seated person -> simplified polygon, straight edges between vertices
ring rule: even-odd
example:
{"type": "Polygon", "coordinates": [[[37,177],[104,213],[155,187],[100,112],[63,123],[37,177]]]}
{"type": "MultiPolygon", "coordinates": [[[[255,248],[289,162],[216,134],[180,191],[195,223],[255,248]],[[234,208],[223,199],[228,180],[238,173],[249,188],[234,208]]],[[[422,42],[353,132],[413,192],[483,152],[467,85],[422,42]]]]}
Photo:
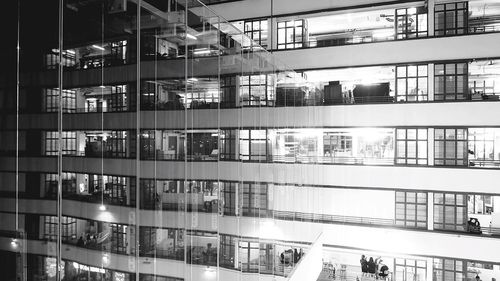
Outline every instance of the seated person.
{"type": "Polygon", "coordinates": [[[389,274],[389,269],[387,265],[383,264],[381,264],[381,266],[379,270],[379,276],[383,278],[387,277],[389,274]]]}

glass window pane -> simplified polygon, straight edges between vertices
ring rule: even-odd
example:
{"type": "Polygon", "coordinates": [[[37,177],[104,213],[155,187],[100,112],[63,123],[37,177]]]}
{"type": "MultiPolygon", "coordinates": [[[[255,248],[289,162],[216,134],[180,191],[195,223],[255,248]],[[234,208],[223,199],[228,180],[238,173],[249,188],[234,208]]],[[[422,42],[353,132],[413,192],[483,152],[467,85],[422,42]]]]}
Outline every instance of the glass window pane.
{"type": "Polygon", "coordinates": [[[400,139],[401,140],[406,138],[406,129],[397,129],[397,139],[400,139]]]}
{"type": "Polygon", "coordinates": [[[406,77],[406,66],[398,66],[397,69],[397,77],[406,77]]]}

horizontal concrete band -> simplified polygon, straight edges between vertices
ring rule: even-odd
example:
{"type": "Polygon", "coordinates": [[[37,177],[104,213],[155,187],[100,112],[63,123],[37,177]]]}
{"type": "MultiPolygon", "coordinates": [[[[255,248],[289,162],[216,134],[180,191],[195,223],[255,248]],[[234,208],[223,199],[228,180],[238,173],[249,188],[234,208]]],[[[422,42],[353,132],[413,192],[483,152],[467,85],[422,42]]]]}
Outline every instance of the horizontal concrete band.
{"type": "MultiPolygon", "coordinates": [[[[283,128],[334,127],[387,127],[420,126],[425,127],[456,126],[465,127],[500,126],[500,102],[492,101],[488,102],[437,102],[415,103],[343,105],[326,106],[284,107],[273,108],[263,107],[259,108],[213,109],[188,110],[187,114],[183,110],[175,111],[147,111],[141,112],[141,129],[191,129],[244,128],[283,128]]],[[[125,113],[105,113],[65,114],[63,120],[63,130],[94,130],[103,128],[110,130],[135,130],[137,113],[133,112],[125,113]]],[[[47,113],[45,114],[22,114],[19,119],[19,129],[57,130],[57,113],[47,113]]],[[[0,120],[6,125],[6,129],[15,130],[16,115],[0,115],[0,120]]]]}

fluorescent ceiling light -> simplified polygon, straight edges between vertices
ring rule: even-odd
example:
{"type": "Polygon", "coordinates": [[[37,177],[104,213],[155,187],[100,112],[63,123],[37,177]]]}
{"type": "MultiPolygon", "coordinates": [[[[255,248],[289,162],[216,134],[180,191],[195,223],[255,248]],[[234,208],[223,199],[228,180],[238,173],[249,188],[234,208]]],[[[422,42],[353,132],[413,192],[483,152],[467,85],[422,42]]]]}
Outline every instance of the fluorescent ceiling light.
{"type": "Polygon", "coordinates": [[[11,244],[11,246],[15,249],[17,249],[18,245],[18,243],[17,239],[13,238],[15,239],[12,239],[11,244]]]}
{"type": "Polygon", "coordinates": [[[206,48],[202,48],[204,49],[195,49],[193,52],[193,54],[197,55],[206,54],[210,54],[211,52],[212,51],[206,48]]]}
{"type": "Polygon", "coordinates": [[[76,52],[72,50],[68,50],[65,52],[72,54],[76,54],[76,52]]]}
{"type": "Polygon", "coordinates": [[[100,50],[105,50],[105,48],[97,45],[92,45],[93,48],[100,50]]]}
{"type": "Polygon", "coordinates": [[[193,40],[197,40],[197,37],[188,33],[186,33],[186,38],[188,38],[193,40]]]}

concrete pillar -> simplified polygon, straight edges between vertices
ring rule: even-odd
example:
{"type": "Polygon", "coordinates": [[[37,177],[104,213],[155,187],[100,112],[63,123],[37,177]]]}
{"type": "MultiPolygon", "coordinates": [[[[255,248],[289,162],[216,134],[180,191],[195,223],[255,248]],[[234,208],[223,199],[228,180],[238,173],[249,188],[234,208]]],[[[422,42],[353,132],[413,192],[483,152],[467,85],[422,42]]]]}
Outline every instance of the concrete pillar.
{"type": "Polygon", "coordinates": [[[427,0],[428,10],[428,14],[427,12],[428,18],[428,35],[429,37],[434,36],[434,12],[435,0],[427,0]]]}
{"type": "Polygon", "coordinates": [[[433,258],[426,258],[426,280],[430,281],[433,280],[433,258]]]}
{"type": "Polygon", "coordinates": [[[240,131],[239,129],[235,129],[235,137],[234,141],[235,153],[234,158],[235,160],[239,160],[240,151],[240,131]]]}
{"type": "Polygon", "coordinates": [[[434,100],[434,65],[433,63],[429,63],[428,66],[428,76],[427,80],[428,84],[428,91],[427,93],[429,102],[434,100]]]}
{"type": "Polygon", "coordinates": [[[274,18],[270,18],[268,22],[268,50],[276,50],[278,45],[277,40],[277,33],[278,35],[277,28],[277,19],[273,17],[274,18]]]}
{"type": "Polygon", "coordinates": [[[240,209],[240,204],[242,204],[241,200],[239,200],[243,198],[240,198],[240,194],[242,194],[243,193],[239,190],[243,188],[242,183],[238,182],[239,183],[235,183],[235,215],[238,216],[240,215],[241,207],[240,209]]]}
{"type": "Polygon", "coordinates": [[[240,88],[240,80],[241,76],[237,75],[235,78],[235,96],[236,94],[235,101],[235,107],[240,107],[241,105],[240,88]]]}
{"type": "Polygon", "coordinates": [[[433,218],[434,214],[433,210],[434,200],[434,193],[432,192],[428,192],[427,194],[428,198],[427,203],[427,229],[429,230],[433,230],[433,218]]]}
{"type": "Polygon", "coordinates": [[[429,166],[433,166],[434,164],[434,128],[428,128],[428,164],[429,166]]]}

